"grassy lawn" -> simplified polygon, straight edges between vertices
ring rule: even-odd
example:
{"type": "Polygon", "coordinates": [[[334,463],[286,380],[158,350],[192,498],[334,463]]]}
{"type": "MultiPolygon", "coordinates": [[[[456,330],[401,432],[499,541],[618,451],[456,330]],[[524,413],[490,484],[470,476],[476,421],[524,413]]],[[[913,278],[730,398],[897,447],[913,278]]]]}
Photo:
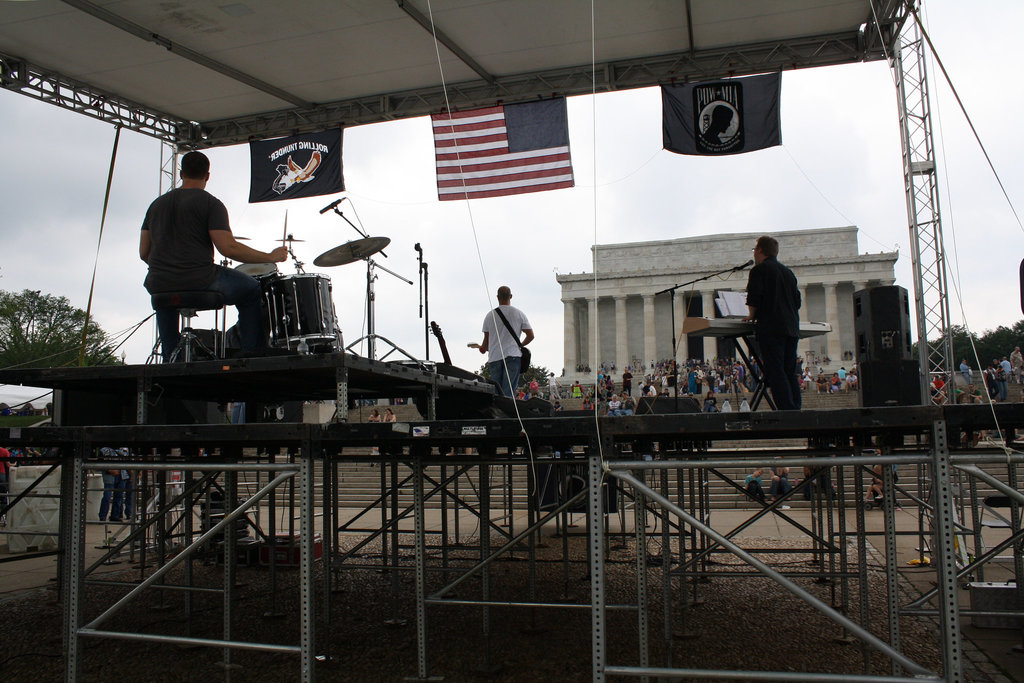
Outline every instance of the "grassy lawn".
{"type": "Polygon", "coordinates": [[[46,416],[0,416],[0,428],[7,428],[26,427],[31,426],[49,418],[46,416]]]}

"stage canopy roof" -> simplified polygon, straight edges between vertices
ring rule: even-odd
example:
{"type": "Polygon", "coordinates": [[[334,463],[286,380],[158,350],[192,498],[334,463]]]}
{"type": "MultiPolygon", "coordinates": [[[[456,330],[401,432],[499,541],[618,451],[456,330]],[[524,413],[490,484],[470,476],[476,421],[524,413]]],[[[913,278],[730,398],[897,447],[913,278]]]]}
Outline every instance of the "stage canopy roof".
{"type": "Polygon", "coordinates": [[[593,44],[590,0],[432,0],[429,4],[439,46],[435,51],[427,0],[167,0],[153,3],[133,0],[0,0],[0,86],[181,145],[202,147],[434,113],[446,108],[441,69],[453,110],[546,97],[694,81],[778,70],[882,59],[895,42],[907,12],[904,0],[865,0],[595,0],[593,44]]]}

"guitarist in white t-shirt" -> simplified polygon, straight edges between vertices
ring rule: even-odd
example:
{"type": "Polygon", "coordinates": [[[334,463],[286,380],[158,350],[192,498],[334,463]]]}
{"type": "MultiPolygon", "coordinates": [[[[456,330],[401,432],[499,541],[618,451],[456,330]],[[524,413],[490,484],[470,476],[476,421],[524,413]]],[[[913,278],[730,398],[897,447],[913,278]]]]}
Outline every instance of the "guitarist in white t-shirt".
{"type": "Polygon", "coordinates": [[[519,346],[527,346],[534,338],[532,327],[524,313],[520,310],[510,305],[512,294],[508,286],[500,286],[497,292],[499,307],[491,311],[485,316],[482,327],[483,339],[479,347],[480,353],[488,353],[488,364],[491,378],[497,382],[500,389],[499,393],[512,398],[518,386],[522,354],[519,346]],[[507,326],[498,313],[499,309],[507,322],[507,326]],[[520,342],[519,335],[524,335],[520,342]],[[510,334],[509,327],[513,330],[510,334]]]}

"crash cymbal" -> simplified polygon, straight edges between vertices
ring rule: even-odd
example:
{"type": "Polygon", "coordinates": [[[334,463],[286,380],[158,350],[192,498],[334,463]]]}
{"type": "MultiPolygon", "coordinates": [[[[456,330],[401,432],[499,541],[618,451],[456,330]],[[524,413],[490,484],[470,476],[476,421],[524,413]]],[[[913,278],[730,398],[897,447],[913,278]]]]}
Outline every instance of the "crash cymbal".
{"type": "Polygon", "coordinates": [[[323,253],[314,260],[314,265],[321,267],[339,266],[364,259],[384,249],[391,242],[390,238],[382,237],[367,237],[359,240],[355,240],[338,246],[323,253]]]}

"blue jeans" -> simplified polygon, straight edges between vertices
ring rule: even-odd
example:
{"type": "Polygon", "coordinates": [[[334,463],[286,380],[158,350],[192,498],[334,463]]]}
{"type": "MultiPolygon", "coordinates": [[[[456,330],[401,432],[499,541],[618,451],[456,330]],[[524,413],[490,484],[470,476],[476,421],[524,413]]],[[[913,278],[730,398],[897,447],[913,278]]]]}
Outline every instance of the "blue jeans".
{"type": "MultiPolygon", "coordinates": [[[[125,490],[128,480],[122,479],[121,474],[110,474],[105,471],[102,475],[103,483],[103,492],[99,509],[99,517],[101,521],[106,521],[109,510],[111,522],[122,520],[123,514],[125,490]]],[[[128,514],[131,515],[131,506],[129,502],[128,514]]]]}
{"type": "Polygon", "coordinates": [[[802,405],[802,397],[799,387],[799,379],[796,371],[797,347],[798,338],[778,335],[759,335],[757,340],[760,351],[760,358],[764,371],[764,379],[771,390],[774,401],[778,410],[799,410],[802,405]]]}
{"type": "Polygon", "coordinates": [[[498,395],[502,395],[513,398],[518,387],[522,359],[518,356],[508,356],[502,360],[490,362],[488,364],[490,375],[493,380],[498,383],[498,387],[495,392],[498,395]]]}
{"type": "MultiPolygon", "coordinates": [[[[262,294],[261,285],[252,277],[235,269],[219,268],[220,273],[208,289],[224,294],[225,304],[236,306],[239,318],[238,327],[243,350],[257,350],[267,347],[267,334],[263,326],[261,303],[262,294]]],[[[156,310],[156,318],[164,362],[169,360],[180,339],[178,326],[179,316],[175,308],[156,310]]]]}

